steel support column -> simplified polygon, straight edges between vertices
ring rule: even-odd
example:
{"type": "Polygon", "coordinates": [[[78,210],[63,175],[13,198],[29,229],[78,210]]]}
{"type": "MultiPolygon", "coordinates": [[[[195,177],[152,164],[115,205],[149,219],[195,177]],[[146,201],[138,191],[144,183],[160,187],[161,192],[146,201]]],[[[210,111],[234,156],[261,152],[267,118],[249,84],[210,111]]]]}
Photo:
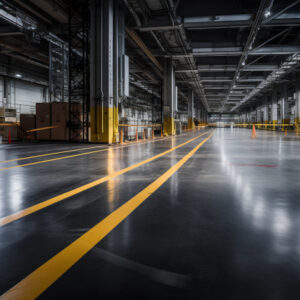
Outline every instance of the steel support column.
{"type": "MultiPolygon", "coordinates": [[[[259,106],[256,110],[256,123],[261,124],[262,120],[261,106],[260,108],[259,106]]],[[[259,127],[261,127],[260,125],[259,127]]]]}
{"type": "Polygon", "coordinates": [[[277,91],[278,90],[274,89],[272,95],[271,112],[271,119],[273,126],[274,124],[273,130],[275,130],[275,125],[277,124],[278,120],[278,104],[277,95],[277,91]]]}
{"type": "Polygon", "coordinates": [[[288,103],[287,90],[287,86],[288,85],[284,84],[283,88],[282,88],[280,104],[281,119],[281,123],[284,124],[289,124],[290,122],[289,110],[288,103]]]}
{"type": "Polygon", "coordinates": [[[300,77],[299,74],[296,78],[296,103],[295,103],[296,105],[295,120],[296,125],[300,125],[300,77]]]}
{"type": "Polygon", "coordinates": [[[269,122],[269,102],[265,102],[263,106],[263,122],[266,124],[270,123],[269,122]]]}
{"type": "Polygon", "coordinates": [[[114,10],[117,9],[114,5],[114,1],[106,0],[101,1],[91,0],[91,111],[91,141],[94,142],[112,143],[117,141],[117,125],[116,89],[117,74],[115,74],[117,66],[115,65],[118,60],[113,57],[117,55],[115,46],[117,30],[116,17],[114,10]]]}
{"type": "Polygon", "coordinates": [[[175,81],[175,75],[172,58],[165,58],[164,75],[164,129],[164,133],[167,135],[174,135],[175,133],[174,110],[175,96],[176,98],[175,92],[176,94],[175,81]]]}
{"type": "Polygon", "coordinates": [[[188,129],[194,129],[195,126],[194,121],[194,92],[191,88],[188,93],[188,129]]]}

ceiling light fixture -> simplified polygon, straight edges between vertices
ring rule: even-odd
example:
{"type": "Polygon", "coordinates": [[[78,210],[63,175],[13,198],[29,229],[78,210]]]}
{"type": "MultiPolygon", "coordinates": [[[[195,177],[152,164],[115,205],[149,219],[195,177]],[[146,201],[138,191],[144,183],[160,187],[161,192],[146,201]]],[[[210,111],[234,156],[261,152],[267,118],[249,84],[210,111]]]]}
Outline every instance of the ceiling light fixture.
{"type": "Polygon", "coordinates": [[[267,18],[271,15],[271,11],[268,9],[267,9],[264,14],[265,18],[267,18]]]}

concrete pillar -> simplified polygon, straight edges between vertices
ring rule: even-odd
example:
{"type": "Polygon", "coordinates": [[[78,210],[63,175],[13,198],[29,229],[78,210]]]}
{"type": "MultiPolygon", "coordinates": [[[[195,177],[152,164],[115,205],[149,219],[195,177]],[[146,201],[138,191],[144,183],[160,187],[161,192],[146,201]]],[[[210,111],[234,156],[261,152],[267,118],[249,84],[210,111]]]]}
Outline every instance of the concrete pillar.
{"type": "Polygon", "coordinates": [[[271,119],[273,126],[274,124],[273,130],[275,130],[275,126],[278,122],[278,105],[277,94],[277,90],[275,89],[273,89],[272,97],[271,108],[271,119]]]}
{"type": "Polygon", "coordinates": [[[194,121],[194,92],[191,88],[188,93],[188,129],[194,129],[195,126],[194,121]]]}
{"type": "Polygon", "coordinates": [[[174,111],[174,106],[176,99],[175,73],[174,71],[173,62],[172,58],[165,58],[164,71],[164,133],[168,135],[173,135],[175,134],[174,111]]]}
{"type": "Polygon", "coordinates": [[[296,103],[295,119],[295,123],[296,125],[300,125],[300,76],[298,75],[296,79],[296,101],[295,105],[296,103]]]}
{"type": "Polygon", "coordinates": [[[257,119],[257,111],[255,110],[254,109],[251,113],[251,123],[256,123],[257,119]]]}
{"type": "Polygon", "coordinates": [[[281,123],[284,124],[289,124],[290,122],[289,110],[288,105],[287,89],[287,85],[285,84],[282,89],[280,101],[280,105],[281,119],[281,123]]]}
{"type": "Polygon", "coordinates": [[[123,46],[122,41],[120,45],[119,44],[120,39],[119,32],[120,30],[123,35],[125,34],[125,28],[123,20],[124,19],[123,14],[119,9],[117,0],[114,0],[113,3],[114,3],[113,12],[114,12],[113,19],[113,142],[118,144],[119,140],[119,113],[118,109],[119,99],[119,91],[122,87],[120,84],[120,78],[119,73],[120,65],[119,63],[121,58],[120,56],[123,46]]]}
{"type": "MultiPolygon", "coordinates": [[[[269,124],[269,103],[266,101],[263,105],[263,123],[265,124],[269,124]]],[[[263,127],[266,129],[269,127],[265,126],[263,127]]]]}
{"type": "Polygon", "coordinates": [[[251,113],[249,110],[246,114],[247,123],[250,123],[251,121],[251,113]]]}
{"type": "Polygon", "coordinates": [[[261,107],[258,107],[256,110],[256,123],[261,124],[262,120],[261,121],[262,117],[262,114],[261,107]]]}
{"type": "Polygon", "coordinates": [[[104,1],[91,0],[91,7],[91,71],[90,75],[91,89],[90,109],[91,131],[91,142],[113,143],[118,141],[118,110],[117,106],[118,102],[118,55],[117,51],[118,47],[117,43],[118,37],[118,25],[117,21],[118,17],[116,12],[117,8],[117,1],[103,0],[104,1]]]}
{"type": "Polygon", "coordinates": [[[204,115],[203,117],[204,112],[203,107],[201,107],[200,114],[200,123],[203,123],[204,121],[204,115]]]}
{"type": "Polygon", "coordinates": [[[269,106],[268,102],[265,102],[263,106],[263,122],[266,124],[270,123],[269,122],[269,106]]]}

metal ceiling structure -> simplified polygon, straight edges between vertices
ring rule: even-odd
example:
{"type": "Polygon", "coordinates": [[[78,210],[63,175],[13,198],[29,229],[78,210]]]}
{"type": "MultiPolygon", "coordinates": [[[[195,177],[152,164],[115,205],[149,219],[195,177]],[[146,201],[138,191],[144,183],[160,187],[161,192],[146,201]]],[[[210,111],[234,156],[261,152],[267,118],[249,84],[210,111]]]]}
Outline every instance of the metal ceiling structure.
{"type": "MultiPolygon", "coordinates": [[[[188,89],[194,89],[196,102],[200,103],[208,112],[235,112],[270,88],[273,83],[284,78],[288,80],[291,73],[298,68],[298,53],[300,53],[300,0],[230,0],[226,1],[212,0],[204,5],[202,1],[184,0],[119,0],[125,12],[126,30],[126,53],[130,59],[130,82],[135,88],[159,98],[161,94],[165,58],[172,58],[175,71],[179,105],[182,110],[187,109],[188,89]]],[[[47,71],[49,64],[49,43],[58,46],[68,44],[68,16],[70,8],[76,11],[76,4],[85,1],[53,0],[30,0],[24,1],[16,0],[0,1],[0,43],[3,60],[8,57],[20,63],[14,63],[17,71],[17,64],[24,69],[28,80],[45,83],[49,80],[47,71]]],[[[4,76],[13,76],[14,72],[3,71],[4,76]]],[[[71,51],[81,51],[76,48],[71,51]]]]}
{"type": "Polygon", "coordinates": [[[241,1],[226,1],[226,5],[221,1],[214,0],[204,4],[199,1],[146,0],[142,1],[126,1],[128,5],[140,19],[139,24],[131,24],[141,35],[145,40],[151,39],[151,35],[155,35],[157,44],[149,43],[149,47],[160,61],[165,57],[172,57],[175,65],[176,83],[182,91],[198,87],[200,91],[197,95],[198,100],[203,102],[208,111],[218,112],[223,111],[235,111],[264,91],[262,87],[271,85],[270,76],[274,79],[274,74],[281,74],[280,78],[284,77],[285,73],[297,68],[298,64],[294,64],[291,68],[282,70],[283,66],[293,57],[293,63],[300,52],[299,27],[300,23],[300,1],[291,0],[241,1]],[[181,50],[181,45],[176,38],[177,33],[185,34],[185,51],[181,50]],[[193,60],[193,68],[187,61],[193,60]],[[144,10],[147,14],[143,15],[144,10]]]}

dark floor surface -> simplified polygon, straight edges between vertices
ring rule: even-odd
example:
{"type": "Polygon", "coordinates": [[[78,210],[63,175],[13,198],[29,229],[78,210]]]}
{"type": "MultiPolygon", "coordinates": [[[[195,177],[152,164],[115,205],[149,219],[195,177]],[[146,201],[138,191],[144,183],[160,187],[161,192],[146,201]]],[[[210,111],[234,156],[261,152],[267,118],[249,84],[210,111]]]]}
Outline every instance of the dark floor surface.
{"type": "MultiPolygon", "coordinates": [[[[41,299],[270,299],[300,299],[300,138],[273,132],[257,131],[257,139],[250,139],[251,132],[247,129],[216,129],[212,138],[197,151],[175,174],[84,257],[40,296],[41,299]]],[[[134,196],[177,162],[204,139],[206,135],[162,157],[82,193],[0,228],[0,294],[5,292],[84,233],[117,208],[134,196]]],[[[146,159],[184,142],[201,133],[195,132],[158,141],[135,144],[123,148],[102,146],[93,150],[109,149],[101,152],[34,165],[0,171],[0,218],[8,215],[146,159]]],[[[28,156],[79,148],[94,147],[98,145],[54,144],[13,144],[0,146],[0,161],[28,156]]],[[[92,151],[92,149],[75,152],[0,164],[0,168],[74,154],[92,151]]]]}

